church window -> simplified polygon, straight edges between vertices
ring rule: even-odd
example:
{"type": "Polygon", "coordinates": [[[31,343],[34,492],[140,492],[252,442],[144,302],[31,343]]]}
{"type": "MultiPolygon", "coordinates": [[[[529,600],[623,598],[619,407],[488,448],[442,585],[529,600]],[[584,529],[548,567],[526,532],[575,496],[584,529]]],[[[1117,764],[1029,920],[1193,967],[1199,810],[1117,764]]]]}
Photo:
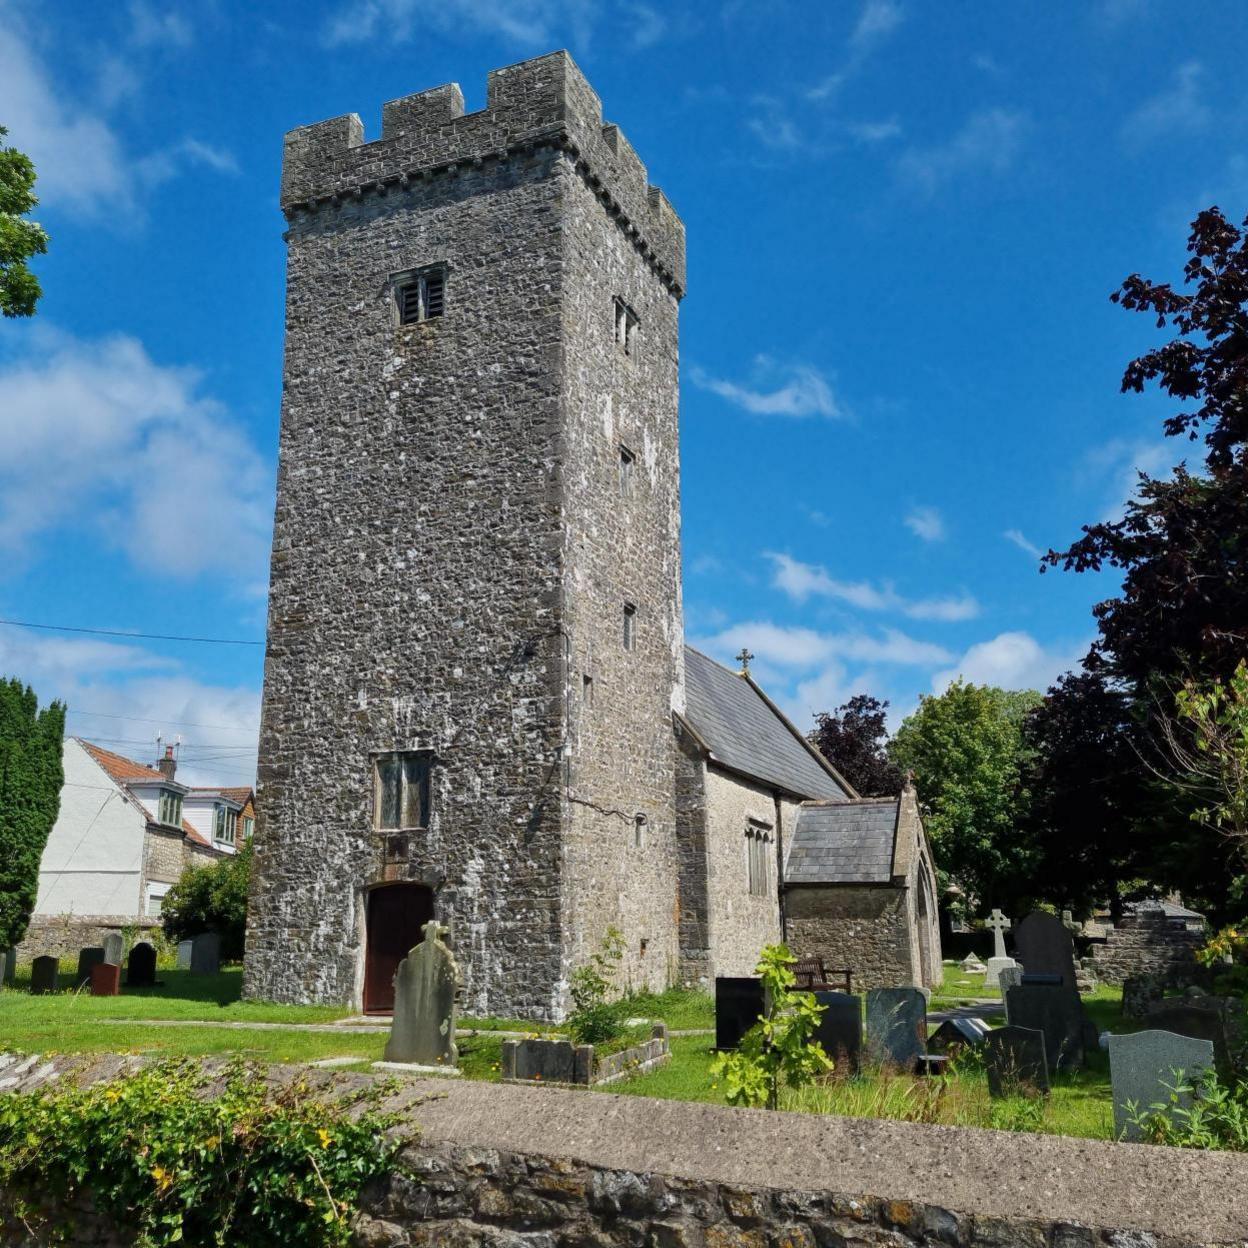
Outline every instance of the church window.
{"type": "Polygon", "coordinates": [[[768,896],[769,866],[771,838],[769,833],[763,828],[752,825],[746,828],[747,881],[749,894],[753,896],[768,896]]]}
{"type": "Polygon", "coordinates": [[[445,306],[445,274],[442,268],[435,268],[404,276],[395,282],[395,293],[400,325],[407,325],[422,322],[443,315],[445,306]]]}
{"type": "Polygon", "coordinates": [[[635,648],[635,627],[636,607],[632,604],[625,603],[623,610],[623,641],[624,649],[630,651],[635,648]]]}
{"type": "Polygon", "coordinates": [[[635,312],[622,299],[616,298],[615,303],[615,341],[625,354],[631,355],[635,351],[639,320],[635,312]]]}
{"type": "Polygon", "coordinates": [[[382,755],[376,762],[375,810],[377,826],[382,829],[423,829],[428,827],[431,795],[431,756],[426,750],[382,755]]]}
{"type": "Polygon", "coordinates": [[[620,453],[619,468],[619,476],[620,492],[623,497],[630,497],[633,491],[633,482],[635,459],[634,453],[622,444],[619,449],[620,453]]]}

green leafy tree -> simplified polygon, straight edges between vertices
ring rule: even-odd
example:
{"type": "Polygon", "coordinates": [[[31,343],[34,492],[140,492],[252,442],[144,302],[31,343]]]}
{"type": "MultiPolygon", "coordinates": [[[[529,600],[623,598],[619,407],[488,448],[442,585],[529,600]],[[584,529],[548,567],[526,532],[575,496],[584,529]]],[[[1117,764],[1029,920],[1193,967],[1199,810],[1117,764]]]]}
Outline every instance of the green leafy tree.
{"type": "Polygon", "coordinates": [[[926,827],[940,871],[973,897],[981,908],[1005,902],[1026,880],[1030,855],[1019,819],[1028,797],[1020,782],[1025,754],[1021,728],[1025,714],[1041,701],[1039,693],[1011,691],[957,681],[942,694],[923,697],[917,710],[903,722],[891,744],[891,756],[901,768],[913,772],[924,811],[926,827]]]}
{"type": "Polygon", "coordinates": [[[248,839],[237,852],[206,866],[191,868],[173,885],[163,899],[161,914],[163,930],[171,940],[185,940],[207,931],[220,933],[222,958],[232,961],[240,960],[244,953],[247,896],[253,856],[253,843],[248,839]]]}
{"type": "MultiPolygon", "coordinates": [[[[11,146],[0,146],[0,312],[7,317],[32,317],[42,292],[39,282],[27,265],[33,256],[47,252],[48,235],[38,223],[25,219],[38,203],[34,190],[36,178],[34,166],[29,157],[11,146]]],[[[8,133],[6,127],[0,126],[0,140],[8,133]]]]}
{"type": "Polygon", "coordinates": [[[796,959],[786,945],[778,944],[765,947],[755,972],[761,977],[765,998],[765,1013],[743,1037],[736,1051],[720,1053],[711,1064],[711,1077],[724,1083],[726,1099],[734,1105],[777,1110],[781,1086],[800,1089],[834,1068],[815,1036],[824,1008],[817,1003],[812,993],[795,991],[796,978],[792,969],[796,959]]]}
{"type": "Polygon", "coordinates": [[[0,949],[16,945],[24,936],[36,899],[39,867],[46,842],[58,814],[63,777],[62,748],[66,707],[55,701],[40,711],[34,690],[15,679],[0,680],[0,949]]]}

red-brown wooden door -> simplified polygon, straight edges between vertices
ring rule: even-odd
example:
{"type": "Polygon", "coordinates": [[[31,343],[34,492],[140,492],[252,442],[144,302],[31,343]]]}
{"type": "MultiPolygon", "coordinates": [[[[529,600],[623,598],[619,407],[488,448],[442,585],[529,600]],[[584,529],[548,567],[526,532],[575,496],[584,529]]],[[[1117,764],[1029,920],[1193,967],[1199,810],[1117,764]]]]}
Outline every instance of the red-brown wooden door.
{"type": "Polygon", "coordinates": [[[394,977],[400,962],[422,938],[422,927],[434,917],[432,891],[423,884],[398,883],[374,888],[368,895],[367,930],[363,1006],[366,1013],[392,1012],[394,1004],[394,977]]]}

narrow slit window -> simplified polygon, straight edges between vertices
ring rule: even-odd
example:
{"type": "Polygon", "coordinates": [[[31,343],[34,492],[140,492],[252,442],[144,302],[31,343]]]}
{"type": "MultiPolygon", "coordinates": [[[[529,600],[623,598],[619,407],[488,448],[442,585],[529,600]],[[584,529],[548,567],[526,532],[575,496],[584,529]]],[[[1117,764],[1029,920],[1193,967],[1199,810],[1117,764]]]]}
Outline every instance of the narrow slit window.
{"type": "Polygon", "coordinates": [[[594,703],[594,682],[592,676],[583,675],[583,701],[586,708],[592,708],[594,703]]]}
{"type": "Polygon", "coordinates": [[[768,895],[770,835],[764,831],[750,826],[746,831],[747,881],[749,895],[764,897],[768,895]]]}
{"type": "Polygon", "coordinates": [[[445,309],[445,273],[439,269],[403,277],[396,283],[395,293],[400,325],[414,324],[443,316],[445,309]]]}
{"type": "Polygon", "coordinates": [[[614,303],[614,335],[617,345],[627,354],[631,355],[635,349],[639,322],[637,315],[624,300],[617,298],[614,303]]]}
{"type": "Polygon", "coordinates": [[[628,497],[632,495],[635,463],[635,454],[622,444],[620,448],[619,471],[619,483],[621,496],[628,497]]]}
{"type": "Polygon", "coordinates": [[[625,651],[632,651],[635,646],[635,633],[636,607],[631,604],[625,604],[623,611],[623,643],[625,651]]]}

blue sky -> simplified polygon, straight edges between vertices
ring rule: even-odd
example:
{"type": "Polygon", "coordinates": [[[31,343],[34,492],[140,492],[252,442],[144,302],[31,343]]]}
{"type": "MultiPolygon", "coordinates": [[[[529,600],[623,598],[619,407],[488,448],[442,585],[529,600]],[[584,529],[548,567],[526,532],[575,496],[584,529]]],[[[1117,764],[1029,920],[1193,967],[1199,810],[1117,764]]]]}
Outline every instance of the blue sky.
{"type": "MultiPolygon", "coordinates": [[[[279,402],[284,254],[276,195],[284,130],[355,110],[375,137],[384,100],[458,80],[471,108],[483,106],[488,69],[568,46],[687,223],[690,289],[682,311],[682,427],[686,628],[694,643],[725,659],[748,643],[759,676],[799,722],[861,690],[890,699],[896,717],[960,672],[974,680],[1040,688],[1080,658],[1092,634],[1091,604],[1114,591],[1113,578],[1037,573],[1037,552],[1120,510],[1138,466],[1159,472],[1189,451],[1159,437],[1160,400],[1118,395],[1122,365],[1156,338],[1147,320],[1115,309],[1106,297],[1129,272],[1177,278],[1189,219],[1212,202],[1239,219],[1248,209],[1248,5],[1154,0],[948,5],[906,0],[668,5],[600,0],[327,0],[259,5],[0,1],[0,122],[37,162],[51,253],[37,265],[47,293],[34,324],[0,324],[0,616],[45,623],[250,640],[262,639],[279,402]]],[[[251,778],[263,650],[0,629],[0,668],[71,702],[71,730],[144,758],[157,733],[181,737],[185,765],[200,783],[251,778]]]]}

